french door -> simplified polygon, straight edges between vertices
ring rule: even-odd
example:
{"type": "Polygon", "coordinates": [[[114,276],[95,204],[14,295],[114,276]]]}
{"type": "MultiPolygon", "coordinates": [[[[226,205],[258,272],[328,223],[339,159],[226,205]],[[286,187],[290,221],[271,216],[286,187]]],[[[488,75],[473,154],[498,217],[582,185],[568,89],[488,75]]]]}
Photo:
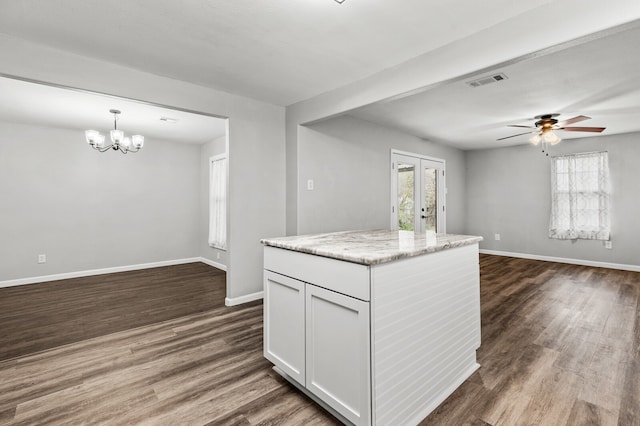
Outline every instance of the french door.
{"type": "Polygon", "coordinates": [[[439,233],[446,233],[445,214],[445,164],[444,160],[427,157],[395,151],[391,151],[391,229],[407,230],[417,232],[433,231],[439,233]]]}

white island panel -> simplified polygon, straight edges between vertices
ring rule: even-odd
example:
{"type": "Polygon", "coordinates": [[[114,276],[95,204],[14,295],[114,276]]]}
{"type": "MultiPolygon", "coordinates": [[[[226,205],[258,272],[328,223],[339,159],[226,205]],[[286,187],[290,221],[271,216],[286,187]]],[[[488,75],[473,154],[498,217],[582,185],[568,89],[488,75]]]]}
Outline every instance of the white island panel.
{"type": "Polygon", "coordinates": [[[474,356],[480,344],[479,272],[477,243],[418,257],[377,265],[372,268],[372,326],[374,411],[375,423],[380,425],[417,424],[442,402],[479,367],[474,356]]]}

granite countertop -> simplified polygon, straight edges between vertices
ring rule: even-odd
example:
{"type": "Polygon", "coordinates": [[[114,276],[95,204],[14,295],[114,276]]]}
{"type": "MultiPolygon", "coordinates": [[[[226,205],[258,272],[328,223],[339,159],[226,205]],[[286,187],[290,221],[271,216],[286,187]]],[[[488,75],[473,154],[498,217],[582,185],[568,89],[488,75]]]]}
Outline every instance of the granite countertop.
{"type": "Polygon", "coordinates": [[[389,262],[400,259],[430,253],[452,248],[473,244],[482,240],[481,236],[474,236],[450,234],[438,234],[434,240],[430,237],[427,242],[426,232],[417,234],[412,231],[366,230],[362,231],[351,231],[261,239],[263,245],[281,248],[366,265],[372,265],[389,262]]]}

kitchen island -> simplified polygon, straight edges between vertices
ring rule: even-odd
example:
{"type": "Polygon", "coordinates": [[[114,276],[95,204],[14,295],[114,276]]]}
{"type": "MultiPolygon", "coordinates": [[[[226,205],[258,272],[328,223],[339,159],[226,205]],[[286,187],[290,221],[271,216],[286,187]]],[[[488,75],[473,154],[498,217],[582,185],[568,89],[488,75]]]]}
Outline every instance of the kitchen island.
{"type": "Polygon", "coordinates": [[[346,424],[365,425],[416,425],[442,402],[477,369],[476,352],[480,345],[480,313],[478,247],[481,237],[445,234],[432,237],[407,231],[358,231],[264,239],[264,353],[278,372],[346,424]]]}

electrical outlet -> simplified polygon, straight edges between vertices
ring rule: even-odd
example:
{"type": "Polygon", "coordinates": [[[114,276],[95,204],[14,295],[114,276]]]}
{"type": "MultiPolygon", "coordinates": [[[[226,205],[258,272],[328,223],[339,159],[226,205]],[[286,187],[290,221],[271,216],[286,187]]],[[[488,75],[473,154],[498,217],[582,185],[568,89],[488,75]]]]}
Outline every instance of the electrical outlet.
{"type": "Polygon", "coordinates": [[[612,249],[612,242],[610,241],[605,241],[604,243],[604,247],[607,249],[612,249]]]}
{"type": "Polygon", "coordinates": [[[220,259],[220,254],[218,251],[216,254],[216,259],[220,259]]]}
{"type": "Polygon", "coordinates": [[[496,233],[495,235],[494,233],[494,238],[496,241],[500,241],[501,239],[501,238],[500,234],[496,233]]]}
{"type": "Polygon", "coordinates": [[[307,190],[313,190],[314,188],[314,183],[313,179],[309,179],[308,181],[307,179],[307,190]]]}
{"type": "Polygon", "coordinates": [[[46,263],[46,254],[39,254],[38,257],[37,262],[40,264],[46,263]]]}

